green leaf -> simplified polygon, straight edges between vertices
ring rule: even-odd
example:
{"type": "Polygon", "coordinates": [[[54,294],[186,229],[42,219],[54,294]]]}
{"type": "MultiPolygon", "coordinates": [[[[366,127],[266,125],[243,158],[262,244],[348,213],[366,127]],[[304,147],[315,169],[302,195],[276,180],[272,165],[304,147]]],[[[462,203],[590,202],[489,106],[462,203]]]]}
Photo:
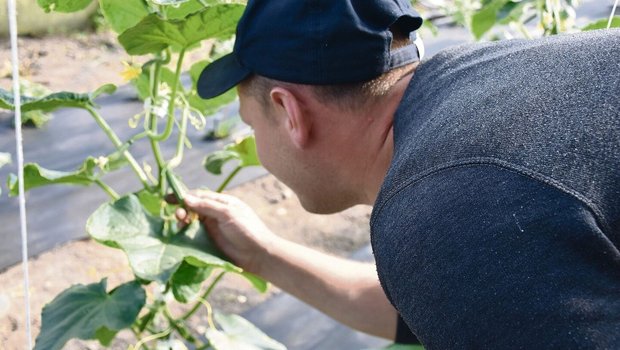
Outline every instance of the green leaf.
{"type": "Polygon", "coordinates": [[[209,65],[211,61],[209,60],[202,60],[195,63],[190,67],[189,72],[190,77],[192,81],[192,85],[194,86],[196,85],[200,75],[203,70],[209,65]]]}
{"type": "Polygon", "coordinates": [[[166,9],[166,14],[168,19],[183,19],[192,14],[201,11],[206,7],[198,0],[190,0],[182,3],[182,4],[175,6],[171,6],[166,9]]]}
{"type": "Polygon", "coordinates": [[[489,30],[494,26],[497,20],[497,16],[500,9],[510,0],[493,0],[490,2],[481,9],[474,14],[472,18],[471,30],[477,40],[478,40],[489,30]]]}
{"type": "MultiPolygon", "coordinates": [[[[31,163],[24,165],[24,190],[27,191],[34,188],[44,186],[56,184],[66,184],[87,186],[92,184],[97,178],[95,171],[96,166],[96,161],[93,157],[89,157],[76,171],[71,172],[67,172],[51,170],[41,167],[37,164],[31,163]]],[[[11,173],[8,180],[8,187],[10,191],[9,196],[18,196],[18,177],[11,173]]]]}
{"type": "Polygon", "coordinates": [[[105,84],[96,89],[95,91],[89,94],[90,96],[91,101],[103,94],[112,94],[117,90],[117,86],[109,83],[110,84],[105,84]]]}
{"type": "Polygon", "coordinates": [[[114,31],[120,34],[129,28],[133,27],[149,14],[148,9],[145,2],[141,0],[99,0],[101,11],[104,17],[114,31]]]}
{"type": "MultiPolygon", "coordinates": [[[[43,127],[44,125],[52,119],[52,114],[37,110],[29,111],[23,113],[21,117],[22,124],[25,125],[33,126],[37,128],[43,127]]],[[[48,88],[40,84],[29,81],[24,79],[20,81],[20,91],[21,95],[36,98],[42,97],[50,94],[51,92],[48,88]]]]}
{"type": "Polygon", "coordinates": [[[204,165],[206,170],[216,175],[221,175],[223,165],[229,161],[234,159],[239,160],[239,166],[244,167],[261,165],[257,153],[255,139],[253,135],[250,135],[238,142],[226,146],[224,150],[214,152],[205,158],[204,165]]]}
{"type": "Polygon", "coordinates": [[[131,84],[135,87],[139,99],[143,101],[147,99],[151,95],[150,88],[150,81],[149,72],[143,69],[140,75],[136,78],[131,80],[131,84]]]}
{"type": "Polygon", "coordinates": [[[232,89],[225,93],[217,97],[206,100],[201,98],[197,93],[196,87],[198,79],[201,73],[210,61],[208,60],[203,60],[192,65],[189,72],[192,82],[192,89],[188,97],[188,101],[191,107],[197,110],[205,116],[211,115],[219,111],[223,107],[229,104],[237,98],[237,94],[236,89],[232,89]]]}
{"type": "Polygon", "coordinates": [[[155,14],[151,14],[143,19],[136,25],[128,29],[117,38],[121,44],[130,55],[141,55],[159,52],[165,49],[176,42],[176,40],[183,40],[182,36],[178,33],[178,30],[174,24],[161,19],[155,14]]]}
{"type": "Polygon", "coordinates": [[[176,300],[182,303],[187,303],[194,299],[200,292],[202,283],[209,277],[213,269],[208,267],[206,268],[201,268],[191,265],[184,261],[174,274],[171,279],[172,292],[176,300]]]}
{"type": "Polygon", "coordinates": [[[37,0],[38,5],[46,12],[54,11],[67,13],[79,11],[87,7],[93,0],[37,0]]]}
{"type": "Polygon", "coordinates": [[[211,328],[208,329],[205,334],[211,345],[216,350],[236,350],[240,349],[247,350],[287,350],[284,345],[271,338],[261,331],[258,328],[242,317],[234,314],[229,315],[214,313],[215,322],[223,329],[221,331],[211,328]]]}
{"type": "Polygon", "coordinates": [[[239,141],[226,147],[226,149],[236,152],[239,156],[241,163],[241,167],[256,166],[262,165],[261,164],[258,157],[255,139],[254,135],[250,135],[239,141]]]}
{"type": "Polygon", "coordinates": [[[528,2],[519,1],[519,2],[511,1],[498,11],[497,18],[497,23],[504,25],[507,25],[513,22],[520,22],[521,18],[524,14],[528,4],[528,2]]]}
{"type": "Polygon", "coordinates": [[[230,37],[235,33],[236,23],[243,13],[244,5],[226,4],[209,7],[189,16],[184,21],[174,20],[163,20],[154,14],[147,16],[135,26],[128,29],[119,36],[119,41],[130,55],[141,55],[158,52],[171,46],[186,48],[198,43],[203,40],[213,38],[222,39],[230,37]]]}
{"type": "Polygon", "coordinates": [[[165,6],[171,6],[169,5],[179,6],[184,3],[185,3],[190,0],[150,0],[155,4],[165,6]]]}
{"type": "Polygon", "coordinates": [[[37,128],[41,128],[46,124],[52,119],[52,114],[37,110],[32,111],[24,112],[21,117],[21,121],[23,125],[28,125],[33,126],[37,128]]]}
{"type": "Polygon", "coordinates": [[[269,284],[268,282],[260,277],[248,272],[244,271],[242,274],[253,286],[256,290],[262,293],[266,292],[268,288],[269,284]]]}
{"type": "Polygon", "coordinates": [[[43,85],[23,79],[24,80],[20,80],[20,93],[27,96],[34,97],[42,97],[46,95],[49,95],[52,91],[43,85]]]}
{"type": "Polygon", "coordinates": [[[221,150],[212,153],[205,158],[204,165],[206,170],[211,173],[215,175],[221,175],[223,166],[229,161],[235,159],[239,159],[238,153],[231,151],[225,150],[221,150]]]}
{"type": "Polygon", "coordinates": [[[111,330],[105,327],[102,327],[96,331],[95,335],[95,339],[96,339],[104,346],[108,347],[118,332],[118,331],[111,330]]]}
{"type": "MultiPolygon", "coordinates": [[[[22,112],[25,112],[33,110],[43,110],[48,111],[62,107],[82,107],[91,104],[90,97],[88,94],[81,94],[66,92],[58,92],[40,98],[36,98],[27,96],[21,96],[21,108],[22,112]]],[[[14,94],[4,89],[0,89],[0,108],[11,110],[15,110],[14,101],[14,94]]]]}
{"type": "Polygon", "coordinates": [[[148,213],[154,216],[159,216],[163,199],[158,193],[149,192],[148,190],[142,190],[136,194],[141,205],[146,209],[148,213]]]}
{"type": "Polygon", "coordinates": [[[236,89],[232,89],[223,94],[211,99],[206,100],[201,98],[197,93],[194,88],[189,94],[188,101],[191,107],[197,110],[205,116],[209,116],[214,114],[218,112],[221,108],[228,105],[232,102],[237,98],[237,93],[236,89]]]}
{"type": "Polygon", "coordinates": [[[124,284],[107,294],[106,289],[107,282],[104,278],[101,282],[87,285],[74,285],[60,294],[50,303],[43,308],[42,315],[42,325],[40,333],[36,340],[35,350],[54,350],[61,349],[68,340],[75,338],[87,340],[97,338],[107,342],[112,332],[127,328],[134,322],[139,312],[145,304],[146,296],[144,289],[135,281],[124,284]]]}
{"type": "MultiPolygon", "coordinates": [[[[93,101],[96,97],[103,93],[111,93],[117,88],[111,84],[106,84],[98,89],[93,93],[82,93],[60,92],[38,97],[26,96],[21,96],[21,108],[22,112],[26,112],[35,110],[50,111],[63,107],[71,107],[82,108],[95,105],[93,101]]],[[[15,110],[14,101],[14,94],[4,89],[0,89],[0,108],[11,110],[15,110]]]]}
{"type": "Polygon", "coordinates": [[[233,0],[188,0],[174,6],[168,6],[165,10],[166,18],[171,19],[183,19],[190,15],[200,11],[210,6],[224,4],[230,4],[232,3],[245,5],[245,2],[241,0],[231,1],[233,0]]]}
{"type": "Polygon", "coordinates": [[[146,281],[158,281],[164,285],[184,261],[198,267],[218,267],[230,272],[242,273],[241,269],[226,261],[221,257],[221,253],[211,243],[203,229],[201,224],[196,221],[175,234],[165,235],[164,222],[161,218],[153,216],[144,209],[136,196],[130,195],[111,203],[105,204],[95,211],[88,220],[86,230],[92,238],[109,246],[120,248],[127,254],[129,262],[136,276],[146,281]]]}
{"type": "MultiPolygon", "coordinates": [[[[31,111],[22,113],[22,125],[28,125],[33,126],[37,128],[41,128],[48,122],[52,119],[51,113],[47,113],[39,110],[31,111]]],[[[19,85],[19,90],[23,95],[35,98],[42,97],[50,94],[51,92],[48,88],[40,84],[35,83],[28,80],[20,80],[19,85]]]]}
{"type": "MultiPolygon", "coordinates": [[[[606,29],[609,21],[609,19],[603,19],[599,20],[589,24],[581,29],[583,31],[588,31],[602,29],[606,29]]],[[[612,22],[610,28],[616,28],[620,27],[620,16],[615,16],[612,18],[612,22]]]]}

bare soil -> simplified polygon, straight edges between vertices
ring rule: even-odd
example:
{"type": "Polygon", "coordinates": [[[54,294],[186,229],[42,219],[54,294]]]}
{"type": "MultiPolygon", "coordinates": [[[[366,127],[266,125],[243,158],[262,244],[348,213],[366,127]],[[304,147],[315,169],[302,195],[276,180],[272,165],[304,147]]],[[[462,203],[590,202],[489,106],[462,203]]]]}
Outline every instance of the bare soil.
{"type": "MultiPolygon", "coordinates": [[[[120,74],[123,69],[122,60],[131,60],[116,43],[113,33],[94,34],[80,34],[68,37],[24,38],[19,39],[22,77],[42,84],[55,91],[63,90],[83,92],[91,90],[105,83],[124,84],[120,74]]],[[[293,192],[270,175],[239,186],[229,191],[249,203],[273,231],[286,238],[337,255],[346,256],[367,244],[369,239],[368,226],[370,207],[356,207],[335,215],[321,216],[304,212],[293,192]]],[[[40,325],[40,314],[42,307],[70,285],[95,283],[107,276],[109,289],[132,278],[126,258],[121,251],[105,247],[89,240],[81,240],[66,244],[31,259],[29,265],[33,335],[37,336],[40,325]]],[[[25,318],[22,268],[19,264],[0,273],[0,348],[8,350],[25,349],[25,318]]],[[[280,293],[276,287],[271,287],[267,294],[254,292],[246,281],[234,276],[227,276],[218,286],[209,300],[215,307],[225,311],[239,313],[256,305],[275,293],[280,293]]],[[[0,43],[0,87],[10,89],[10,45],[5,41],[0,43]]],[[[129,332],[119,334],[119,339],[112,344],[112,349],[127,349],[128,345],[136,341],[129,332]]],[[[67,345],[65,349],[100,349],[98,342],[73,340],[67,345]]],[[[203,308],[191,321],[192,327],[197,333],[204,329],[206,313],[203,308]]],[[[172,312],[179,313],[189,308],[185,305],[178,305],[172,312]]],[[[198,51],[191,56],[189,62],[201,58],[198,51]]],[[[150,290],[150,297],[158,291],[150,290]]]]}

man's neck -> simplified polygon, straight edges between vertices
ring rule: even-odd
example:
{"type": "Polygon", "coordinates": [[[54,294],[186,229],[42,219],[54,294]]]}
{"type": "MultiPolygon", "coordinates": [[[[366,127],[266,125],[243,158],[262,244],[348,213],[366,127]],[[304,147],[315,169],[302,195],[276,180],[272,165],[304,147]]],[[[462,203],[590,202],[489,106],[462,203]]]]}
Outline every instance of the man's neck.
{"type": "Polygon", "coordinates": [[[393,126],[394,116],[398,108],[409,83],[413,75],[413,71],[403,77],[394,87],[390,93],[385,98],[366,114],[369,119],[372,118],[372,124],[368,125],[367,140],[371,146],[370,150],[366,154],[367,161],[364,167],[363,200],[364,204],[372,205],[374,204],[392,160],[394,148],[393,133],[393,126]]]}

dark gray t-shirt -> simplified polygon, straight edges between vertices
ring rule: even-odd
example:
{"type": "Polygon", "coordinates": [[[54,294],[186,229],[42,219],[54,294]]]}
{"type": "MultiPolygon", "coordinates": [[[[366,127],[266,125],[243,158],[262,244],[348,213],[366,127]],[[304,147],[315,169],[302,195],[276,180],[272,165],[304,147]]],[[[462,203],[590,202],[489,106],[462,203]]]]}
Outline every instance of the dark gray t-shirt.
{"type": "Polygon", "coordinates": [[[395,154],[371,217],[371,237],[380,279],[386,293],[412,331],[428,349],[620,349],[620,29],[556,36],[533,41],[515,40],[457,47],[438,54],[419,66],[394,118],[395,154]]]}

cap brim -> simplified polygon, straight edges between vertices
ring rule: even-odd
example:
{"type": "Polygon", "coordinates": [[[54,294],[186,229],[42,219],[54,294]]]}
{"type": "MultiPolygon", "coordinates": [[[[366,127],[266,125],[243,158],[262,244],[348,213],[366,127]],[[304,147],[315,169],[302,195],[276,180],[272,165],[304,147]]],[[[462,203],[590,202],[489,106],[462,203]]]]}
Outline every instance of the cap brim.
{"type": "Polygon", "coordinates": [[[197,82],[197,91],[199,96],[205,99],[214,98],[224,93],[237,85],[251,74],[250,70],[240,65],[235,56],[231,53],[215,61],[207,66],[201,73],[197,82]]]}

